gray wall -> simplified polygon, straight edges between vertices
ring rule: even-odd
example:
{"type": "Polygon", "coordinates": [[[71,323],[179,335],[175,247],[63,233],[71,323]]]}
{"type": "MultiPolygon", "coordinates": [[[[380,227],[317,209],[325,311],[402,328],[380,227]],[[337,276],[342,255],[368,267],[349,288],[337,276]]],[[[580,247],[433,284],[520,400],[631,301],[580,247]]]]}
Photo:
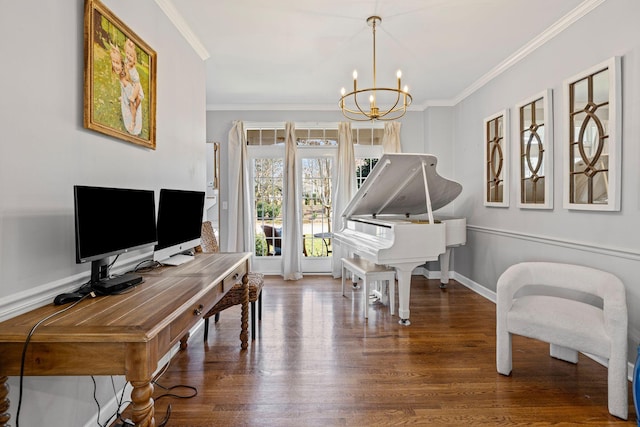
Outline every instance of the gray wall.
{"type": "MultiPolygon", "coordinates": [[[[0,53],[2,60],[0,71],[0,123],[3,131],[0,146],[0,318],[7,318],[36,305],[50,303],[56,294],[74,287],[88,278],[89,264],[76,265],[74,251],[73,184],[151,189],[157,192],[163,187],[205,190],[205,88],[204,63],[153,1],[104,0],[106,5],[157,52],[157,150],[151,150],[88,130],[83,128],[83,0],[48,0],[43,2],[2,2],[0,17],[0,53]]],[[[90,377],[26,377],[20,422],[24,425],[79,426],[89,422],[94,425],[97,408],[93,398],[93,384],[90,377]]],[[[109,378],[98,378],[98,397],[103,407],[114,396],[109,378]]],[[[18,400],[18,378],[10,378],[10,397],[14,418],[18,400]]],[[[117,378],[117,385],[122,386],[122,378],[117,378]]]]}
{"type": "Polygon", "coordinates": [[[606,1],[593,11],[527,57],[455,106],[453,110],[455,126],[455,177],[465,188],[456,203],[456,214],[467,217],[469,227],[467,245],[455,251],[455,270],[464,280],[494,292],[498,276],[511,264],[527,260],[545,260],[581,264],[603,269],[619,276],[626,283],[629,312],[630,361],[635,359],[635,349],[640,339],[640,285],[637,274],[640,269],[640,200],[639,145],[640,123],[640,26],[636,23],[640,12],[640,3],[634,0],[606,1]],[[622,200],[620,212],[594,212],[563,209],[563,150],[567,121],[563,115],[563,81],[614,56],[622,56],[622,200]],[[554,146],[554,209],[549,211],[519,209],[516,204],[517,174],[512,156],[510,208],[483,207],[483,119],[503,109],[510,109],[512,150],[517,150],[516,117],[515,104],[548,88],[553,89],[554,146]]]}

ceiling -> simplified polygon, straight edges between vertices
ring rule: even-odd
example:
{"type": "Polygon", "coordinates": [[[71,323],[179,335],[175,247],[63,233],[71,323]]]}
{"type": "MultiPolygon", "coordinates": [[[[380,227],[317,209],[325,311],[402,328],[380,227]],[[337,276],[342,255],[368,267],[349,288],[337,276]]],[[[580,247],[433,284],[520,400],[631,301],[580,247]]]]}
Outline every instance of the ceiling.
{"type": "Polygon", "coordinates": [[[408,85],[413,98],[412,109],[421,110],[431,105],[453,105],[600,4],[603,0],[311,0],[238,0],[230,1],[190,0],[155,0],[205,61],[207,85],[206,103],[209,110],[285,109],[336,110],[341,87],[352,88],[352,71],[358,69],[358,86],[363,87],[372,85],[373,43],[372,28],[365,23],[368,16],[377,15],[383,19],[376,33],[377,87],[396,86],[396,70],[402,69],[403,86],[408,85]]]}

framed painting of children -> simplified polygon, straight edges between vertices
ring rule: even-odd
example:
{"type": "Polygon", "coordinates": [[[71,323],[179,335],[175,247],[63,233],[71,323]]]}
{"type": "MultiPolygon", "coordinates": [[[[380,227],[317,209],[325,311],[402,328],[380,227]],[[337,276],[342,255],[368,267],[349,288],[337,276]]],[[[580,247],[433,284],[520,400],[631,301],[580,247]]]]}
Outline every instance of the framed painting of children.
{"type": "Polygon", "coordinates": [[[84,33],[84,57],[85,61],[84,82],[84,127],[152,149],[156,148],[156,52],[149,46],[98,0],[85,0],[84,33]]]}

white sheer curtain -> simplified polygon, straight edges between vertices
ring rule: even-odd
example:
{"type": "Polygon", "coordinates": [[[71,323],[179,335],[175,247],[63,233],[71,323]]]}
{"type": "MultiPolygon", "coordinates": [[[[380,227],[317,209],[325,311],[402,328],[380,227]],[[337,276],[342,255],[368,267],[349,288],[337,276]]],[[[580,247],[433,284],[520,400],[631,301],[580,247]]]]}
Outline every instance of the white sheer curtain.
{"type": "Polygon", "coordinates": [[[229,190],[228,229],[225,252],[245,252],[250,250],[253,233],[251,229],[251,211],[249,199],[249,186],[247,160],[247,145],[242,121],[234,121],[228,136],[228,182],[229,190]]]}
{"type": "MultiPolygon", "coordinates": [[[[342,212],[350,201],[356,191],[356,168],[354,150],[352,139],[351,123],[347,122],[341,122],[338,126],[338,148],[336,182],[333,204],[332,230],[337,231],[342,228],[342,212]]],[[[341,258],[346,255],[338,243],[333,239],[332,270],[332,274],[334,278],[341,277],[342,272],[341,265],[341,258]]]]}
{"type": "Polygon", "coordinates": [[[298,181],[297,177],[298,173],[298,165],[296,155],[297,149],[294,123],[288,122],[285,125],[285,162],[283,195],[284,199],[283,244],[282,250],[283,272],[283,276],[284,280],[297,280],[302,278],[302,262],[301,255],[303,251],[302,244],[303,235],[302,231],[301,210],[300,202],[298,194],[301,194],[296,187],[298,181]]]}
{"type": "Polygon", "coordinates": [[[385,123],[383,139],[382,138],[383,152],[386,153],[401,153],[400,133],[401,123],[399,122],[388,122],[385,123]]]}

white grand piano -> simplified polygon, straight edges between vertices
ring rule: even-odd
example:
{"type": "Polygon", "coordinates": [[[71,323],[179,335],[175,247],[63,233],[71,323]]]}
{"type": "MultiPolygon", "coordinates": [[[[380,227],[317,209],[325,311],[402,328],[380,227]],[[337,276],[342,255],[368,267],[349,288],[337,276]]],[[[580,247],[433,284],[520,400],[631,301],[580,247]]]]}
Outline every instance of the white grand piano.
{"type": "Polygon", "coordinates": [[[441,288],[448,282],[449,257],[451,248],[466,244],[466,218],[434,217],[433,211],[440,209],[455,199],[463,189],[459,183],[440,177],[436,172],[437,158],[429,154],[384,154],[380,159],[342,214],[342,228],[333,234],[334,242],[340,245],[343,254],[352,253],[377,264],[387,265],[396,268],[398,284],[400,324],[409,325],[410,312],[409,308],[411,276],[412,270],[428,261],[440,260],[441,270],[441,288]]]}

